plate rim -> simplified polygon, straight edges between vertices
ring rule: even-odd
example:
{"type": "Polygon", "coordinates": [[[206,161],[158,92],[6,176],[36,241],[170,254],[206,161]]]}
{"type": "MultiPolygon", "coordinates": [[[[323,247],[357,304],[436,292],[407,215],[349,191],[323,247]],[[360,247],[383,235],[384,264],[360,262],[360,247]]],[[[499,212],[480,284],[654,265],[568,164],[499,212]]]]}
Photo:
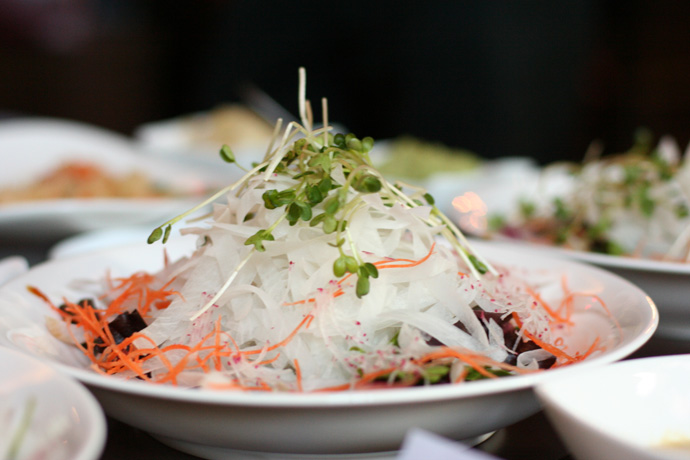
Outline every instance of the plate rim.
{"type": "Polygon", "coordinates": [[[573,260],[597,265],[606,268],[613,268],[640,271],[681,274],[690,274],[690,263],[656,260],[645,258],[638,258],[630,256],[619,256],[578,250],[538,243],[517,239],[503,239],[487,240],[476,238],[468,238],[472,241],[490,241],[500,245],[519,247],[533,249],[540,252],[554,256],[567,257],[573,260]]]}

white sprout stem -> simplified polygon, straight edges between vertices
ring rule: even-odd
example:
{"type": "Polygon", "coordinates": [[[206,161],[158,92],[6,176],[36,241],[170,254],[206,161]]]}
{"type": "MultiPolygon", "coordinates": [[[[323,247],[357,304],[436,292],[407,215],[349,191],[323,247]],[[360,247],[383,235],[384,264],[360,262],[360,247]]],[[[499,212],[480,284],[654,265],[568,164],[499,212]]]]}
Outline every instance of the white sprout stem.
{"type": "Polygon", "coordinates": [[[303,67],[299,67],[299,81],[298,98],[300,117],[302,123],[305,127],[310,128],[306,114],[306,69],[303,67]]]}
{"type": "Polygon", "coordinates": [[[359,263],[363,263],[359,255],[353,239],[350,232],[349,228],[346,228],[345,230],[347,238],[348,243],[353,256],[359,263]]]}
{"type": "Polygon", "coordinates": [[[291,121],[286,128],[283,137],[279,146],[275,151],[267,168],[264,175],[264,181],[269,181],[275,169],[282,159],[284,155],[283,149],[287,144],[289,138],[294,134],[293,127],[297,127],[297,124],[291,121]]]}
{"type": "Polygon", "coordinates": [[[313,114],[311,104],[308,98],[305,102],[305,107],[307,120],[307,124],[305,126],[310,132],[313,128],[313,114]]]}
{"type": "MultiPolygon", "coordinates": [[[[360,256],[355,244],[354,240],[350,232],[350,228],[346,226],[345,231],[348,243],[353,256],[360,264],[364,262],[363,261],[360,256]]],[[[356,203],[350,211],[347,217],[347,221],[352,221],[355,213],[366,206],[361,202],[356,203]]]]}
{"type": "Polygon", "coordinates": [[[256,248],[252,247],[245,257],[244,257],[233,271],[225,282],[211,300],[210,300],[199,310],[190,318],[190,322],[195,320],[204,313],[215,304],[226,291],[244,266],[251,258],[256,250],[256,248]]]}
{"type": "Polygon", "coordinates": [[[316,138],[323,130],[328,131],[329,127],[321,128],[312,132],[295,122],[290,122],[286,128],[279,147],[273,151],[272,155],[268,155],[270,161],[264,175],[264,181],[268,181],[278,165],[284,156],[284,150],[293,137],[299,132],[303,133],[306,137],[320,148],[322,147],[316,139],[316,138]]]}
{"type": "Polygon", "coordinates": [[[283,118],[278,118],[272,134],[270,142],[264,155],[264,161],[268,161],[273,151],[273,147],[277,138],[279,137],[283,122],[283,118]]]}
{"type": "Polygon", "coordinates": [[[323,145],[328,145],[328,129],[325,129],[329,126],[328,119],[328,107],[327,98],[322,98],[322,113],[324,133],[324,138],[323,145]]]}

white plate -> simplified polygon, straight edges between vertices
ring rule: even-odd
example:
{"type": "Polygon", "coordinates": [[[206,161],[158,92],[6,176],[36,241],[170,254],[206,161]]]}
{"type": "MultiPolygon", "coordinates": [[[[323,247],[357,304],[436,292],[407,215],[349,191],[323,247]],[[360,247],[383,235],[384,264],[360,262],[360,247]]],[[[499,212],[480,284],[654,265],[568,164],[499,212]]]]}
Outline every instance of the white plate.
{"type": "Polygon", "coordinates": [[[690,264],[660,261],[638,258],[626,257],[571,250],[526,242],[510,241],[495,242],[504,245],[509,248],[527,248],[551,256],[565,257],[597,266],[619,275],[639,287],[651,297],[659,310],[660,320],[657,335],[680,340],[690,340],[690,264]]]}
{"type": "Polygon", "coordinates": [[[0,160],[3,166],[0,170],[0,188],[20,186],[29,183],[68,161],[84,160],[106,168],[112,174],[140,171],[155,182],[178,193],[180,198],[134,199],[62,199],[13,203],[0,205],[0,235],[22,239],[59,238],[79,232],[122,225],[159,224],[198,203],[206,192],[232,182],[234,177],[239,175],[237,168],[218,161],[220,167],[210,168],[183,166],[170,161],[162,161],[139,154],[134,143],[124,136],[85,124],[56,119],[29,118],[0,122],[0,160]]]}
{"type": "Polygon", "coordinates": [[[0,260],[0,286],[17,276],[27,271],[29,267],[28,261],[23,256],[11,256],[0,260]]]}
{"type": "Polygon", "coordinates": [[[94,460],[99,458],[105,444],[106,430],[105,417],[97,401],[84,387],[38,359],[8,348],[0,347],[0,427],[0,458],[7,459],[26,460],[39,458],[47,460],[94,460]],[[23,433],[16,456],[9,455],[8,450],[17,433],[23,433]],[[25,432],[20,429],[25,416],[28,424],[25,432]]]}
{"type": "MultiPolygon", "coordinates": [[[[232,453],[254,459],[257,451],[270,452],[284,459],[288,453],[299,458],[331,454],[355,454],[396,450],[410,428],[418,427],[452,439],[474,438],[520,420],[540,409],[532,392],[533,385],[559,375],[619,360],[635,351],[653,335],[658,319],[654,305],[641,290],[624,280],[599,269],[568,261],[538,257],[524,251],[511,252],[479,243],[478,248],[489,258],[500,258],[505,263],[565,273],[572,282],[571,289],[595,289],[606,302],[612,314],[620,324],[621,338],[612,338],[606,353],[569,367],[540,373],[466,384],[359,392],[302,394],[215,392],[154,385],[105,377],[84,369],[84,357],[74,348],[56,340],[45,331],[44,316],[51,313],[42,301],[26,292],[26,285],[35,285],[53,298],[77,298],[84,293],[67,285],[76,278],[98,278],[108,270],[113,277],[139,270],[157,270],[163,264],[162,248],[157,245],[132,246],[51,261],[38,266],[0,289],[0,343],[28,351],[54,361],[63,371],[85,383],[97,397],[110,416],[147,431],[178,449],[209,458],[226,458],[232,453]]],[[[574,349],[586,350],[597,330],[606,338],[611,334],[611,322],[599,314],[583,315],[567,342],[574,349]]],[[[189,240],[180,245],[172,245],[167,249],[173,258],[189,251],[189,240]]]]}
{"type": "Polygon", "coordinates": [[[567,379],[554,379],[536,386],[536,393],[545,406],[546,413],[573,454],[580,460],[601,460],[616,459],[637,460],[690,459],[690,393],[687,388],[690,377],[690,354],[631,360],[571,376],[567,379]]]}

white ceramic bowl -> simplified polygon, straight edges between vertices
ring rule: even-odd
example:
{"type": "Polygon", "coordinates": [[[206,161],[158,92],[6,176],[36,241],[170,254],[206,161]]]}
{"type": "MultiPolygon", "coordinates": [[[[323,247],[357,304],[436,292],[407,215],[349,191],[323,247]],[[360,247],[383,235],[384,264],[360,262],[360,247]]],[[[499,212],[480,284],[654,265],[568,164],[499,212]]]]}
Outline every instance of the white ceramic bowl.
{"type": "Polygon", "coordinates": [[[0,458],[22,460],[41,458],[47,460],[94,460],[99,458],[105,444],[106,432],[105,417],[96,399],[80,384],[43,362],[16,350],[0,347],[0,424],[0,458]],[[18,439],[13,456],[8,453],[18,439]]]}
{"type": "Polygon", "coordinates": [[[690,355],[676,355],[626,361],[584,372],[576,370],[537,385],[536,394],[543,404],[547,415],[571,452],[580,460],[670,460],[690,458],[690,355]]]}
{"type": "MultiPolygon", "coordinates": [[[[112,276],[125,275],[137,270],[157,270],[163,261],[161,246],[142,245],[97,252],[48,262],[11,281],[0,290],[0,343],[44,356],[54,361],[64,371],[86,384],[97,397],[110,416],[147,431],[173,447],[207,458],[227,458],[233,455],[243,455],[247,458],[260,458],[256,452],[267,452],[282,458],[392,451],[398,449],[407,431],[415,426],[457,440],[474,438],[514,423],[538,411],[539,406],[532,392],[532,386],[556,377],[566,369],[558,369],[534,374],[455,385],[335,393],[291,394],[194,390],[105,377],[85,369],[84,357],[74,348],[56,340],[46,332],[43,322],[48,310],[42,301],[27,293],[26,285],[34,285],[53,298],[80,298],[79,290],[67,285],[74,279],[99,277],[109,269],[112,276]]],[[[605,302],[621,329],[613,328],[611,319],[592,308],[577,318],[577,325],[565,339],[570,351],[585,351],[599,334],[608,348],[603,353],[572,366],[580,368],[594,367],[619,360],[636,350],[652,336],[658,321],[655,306],[642,291],[625,280],[599,269],[569,261],[538,257],[526,251],[507,251],[488,245],[477,245],[487,258],[540,271],[567,275],[572,290],[594,290],[605,302]]],[[[173,245],[167,249],[173,258],[188,249],[173,245]]]]}

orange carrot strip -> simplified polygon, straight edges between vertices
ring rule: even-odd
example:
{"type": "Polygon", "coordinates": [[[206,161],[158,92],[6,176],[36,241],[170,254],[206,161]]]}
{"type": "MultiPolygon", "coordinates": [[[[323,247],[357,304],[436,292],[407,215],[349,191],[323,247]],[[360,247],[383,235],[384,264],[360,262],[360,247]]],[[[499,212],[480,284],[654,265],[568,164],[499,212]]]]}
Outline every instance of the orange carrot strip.
{"type": "Polygon", "coordinates": [[[577,361],[576,359],[560,349],[539,339],[532,334],[523,327],[521,322],[517,314],[513,311],[513,317],[518,324],[520,328],[522,333],[526,338],[530,340],[543,349],[549,352],[558,358],[560,358],[570,363],[577,361]]]}
{"type": "Polygon", "coordinates": [[[548,303],[544,301],[540,294],[535,291],[530,287],[526,285],[526,290],[529,295],[532,296],[537,303],[540,304],[550,317],[558,323],[561,323],[571,325],[573,324],[569,318],[564,318],[559,315],[555,310],[550,307],[548,303]]]}
{"type": "Polygon", "coordinates": [[[299,392],[303,392],[301,368],[300,368],[298,360],[295,357],[294,362],[295,372],[296,376],[297,390],[299,392]]]}
{"type": "Polygon", "coordinates": [[[243,355],[250,355],[257,354],[261,353],[265,351],[272,351],[290,342],[304,325],[311,321],[311,317],[312,319],[314,315],[308,314],[304,318],[290,334],[286,338],[279,342],[275,344],[264,349],[249,350],[245,351],[239,351],[243,355]]]}

